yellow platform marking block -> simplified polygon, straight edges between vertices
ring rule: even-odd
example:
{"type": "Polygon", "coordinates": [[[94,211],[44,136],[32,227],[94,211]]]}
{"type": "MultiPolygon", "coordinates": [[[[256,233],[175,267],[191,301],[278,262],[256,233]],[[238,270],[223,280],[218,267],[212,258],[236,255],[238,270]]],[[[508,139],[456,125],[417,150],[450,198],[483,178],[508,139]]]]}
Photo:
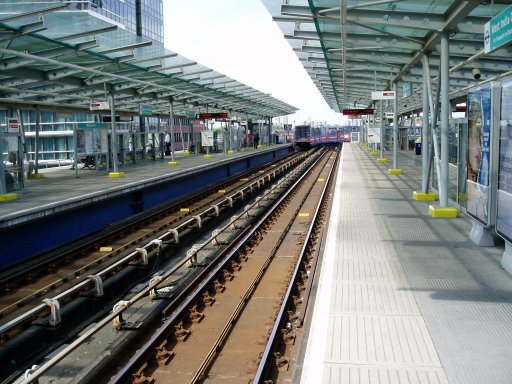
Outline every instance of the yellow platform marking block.
{"type": "Polygon", "coordinates": [[[28,174],[27,177],[29,179],[42,179],[44,178],[44,174],[40,173],[35,174],[35,173],[31,174],[28,174]]]}
{"type": "Polygon", "coordinates": [[[213,158],[213,155],[208,154],[203,156],[205,157],[203,158],[208,159],[213,158]]]}
{"type": "Polygon", "coordinates": [[[373,156],[378,156],[379,154],[379,152],[375,151],[370,152],[370,155],[373,156]]]}
{"type": "Polygon", "coordinates": [[[441,208],[439,207],[437,208],[431,205],[429,207],[429,213],[431,217],[436,218],[457,218],[458,216],[458,211],[457,209],[453,207],[441,208]]]}
{"type": "Polygon", "coordinates": [[[413,191],[413,199],[417,201],[436,201],[437,199],[437,195],[434,193],[425,193],[413,191]]]}
{"type": "Polygon", "coordinates": [[[250,179],[246,178],[242,178],[241,181],[247,181],[250,179]]]}
{"type": "Polygon", "coordinates": [[[109,174],[109,178],[120,178],[125,177],[125,173],[123,172],[110,172],[109,174]]]}
{"type": "Polygon", "coordinates": [[[17,194],[15,193],[10,193],[6,194],[0,194],[0,202],[4,202],[13,200],[17,199],[17,194]]]}
{"type": "Polygon", "coordinates": [[[233,150],[232,150],[228,150],[227,153],[229,154],[233,154],[237,152],[233,150]]]}
{"type": "Polygon", "coordinates": [[[186,156],[191,154],[191,152],[187,150],[186,150],[182,152],[182,155],[186,156]]]}
{"type": "Polygon", "coordinates": [[[111,252],[113,251],[113,247],[100,247],[100,252],[111,252]]]}
{"type": "Polygon", "coordinates": [[[169,160],[168,165],[173,166],[179,165],[179,162],[177,161],[170,161],[169,160]]]}
{"type": "Polygon", "coordinates": [[[190,210],[190,208],[180,208],[180,212],[189,212],[190,210]]]}
{"type": "Polygon", "coordinates": [[[386,158],[379,158],[378,157],[377,162],[382,163],[387,163],[388,161],[388,159],[386,158]]]}
{"type": "Polygon", "coordinates": [[[317,178],[317,181],[322,182],[326,179],[323,178],[319,178],[318,180],[317,178]]]}
{"type": "Polygon", "coordinates": [[[388,170],[390,175],[399,175],[403,174],[403,169],[390,169],[388,170]]]}
{"type": "Polygon", "coordinates": [[[260,144],[256,147],[259,149],[264,148],[264,145],[260,144]]]}
{"type": "Polygon", "coordinates": [[[301,217],[309,217],[310,215],[310,213],[306,212],[300,212],[298,216],[301,217]]]}
{"type": "Polygon", "coordinates": [[[222,194],[226,193],[226,190],[225,189],[220,189],[222,190],[218,190],[219,195],[220,194],[222,194]]]}
{"type": "Polygon", "coordinates": [[[257,171],[260,173],[266,173],[264,172],[266,171],[262,170],[257,171]]]}

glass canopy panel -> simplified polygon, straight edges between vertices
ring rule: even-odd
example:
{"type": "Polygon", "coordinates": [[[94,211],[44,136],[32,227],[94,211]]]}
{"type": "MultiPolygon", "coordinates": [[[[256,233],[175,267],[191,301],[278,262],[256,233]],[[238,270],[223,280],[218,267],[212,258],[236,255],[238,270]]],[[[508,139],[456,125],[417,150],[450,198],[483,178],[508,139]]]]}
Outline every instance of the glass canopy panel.
{"type": "MultiPolygon", "coordinates": [[[[450,92],[455,94],[475,84],[471,70],[477,67],[486,72],[486,78],[501,76],[511,69],[510,48],[500,49],[489,54],[483,55],[483,25],[509,5],[510,1],[478,2],[455,2],[451,0],[345,0],[289,0],[284,3],[279,0],[262,0],[269,11],[285,36],[329,105],[335,109],[342,104],[347,105],[362,99],[369,100],[369,93],[364,84],[373,84],[381,89],[389,89],[394,81],[412,81],[418,90],[422,77],[421,57],[424,52],[429,52],[431,73],[436,83],[439,75],[441,31],[445,30],[449,36],[450,67],[455,69],[450,72],[450,92]],[[346,6],[346,24],[342,31],[341,19],[343,6],[346,6]],[[305,31],[312,26],[315,32],[308,35],[305,31]],[[293,36],[289,33],[290,27],[294,29],[293,36]]],[[[416,106],[420,97],[413,96],[409,108],[416,106]]],[[[399,85],[398,93],[401,98],[402,89],[399,85]]]]}

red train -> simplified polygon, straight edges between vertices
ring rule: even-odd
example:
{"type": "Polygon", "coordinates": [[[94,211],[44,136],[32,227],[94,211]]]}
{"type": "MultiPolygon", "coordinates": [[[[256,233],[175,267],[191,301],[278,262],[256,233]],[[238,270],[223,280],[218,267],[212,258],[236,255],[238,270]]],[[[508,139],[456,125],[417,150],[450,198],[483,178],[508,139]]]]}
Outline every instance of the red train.
{"type": "Polygon", "coordinates": [[[344,142],[344,135],[339,127],[327,127],[329,126],[312,127],[309,125],[299,125],[295,126],[294,137],[294,145],[300,148],[307,148],[318,145],[333,144],[338,144],[344,142]]]}

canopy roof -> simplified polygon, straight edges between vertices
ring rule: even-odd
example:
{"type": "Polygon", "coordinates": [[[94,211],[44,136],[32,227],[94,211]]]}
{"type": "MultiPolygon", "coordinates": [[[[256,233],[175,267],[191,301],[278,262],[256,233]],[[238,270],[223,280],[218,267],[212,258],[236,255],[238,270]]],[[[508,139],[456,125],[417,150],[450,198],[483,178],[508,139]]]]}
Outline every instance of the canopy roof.
{"type": "Polygon", "coordinates": [[[371,91],[391,90],[392,84],[396,80],[399,100],[399,112],[421,109],[422,57],[428,55],[430,71],[435,90],[439,73],[441,36],[445,31],[449,37],[450,96],[454,99],[465,94],[469,88],[481,83],[499,79],[512,73],[512,48],[510,44],[486,54],[484,50],[484,24],[511,4],[509,0],[466,0],[462,1],[438,0],[262,0],[328,104],[336,112],[356,106],[367,106],[371,104],[371,91]],[[413,94],[409,97],[404,97],[404,82],[412,86],[413,94]],[[481,80],[475,80],[472,71],[477,67],[481,73],[481,80]]]}
{"type": "Polygon", "coordinates": [[[63,2],[19,2],[0,3],[0,102],[5,105],[20,107],[39,106],[56,110],[88,110],[92,101],[108,100],[110,92],[114,93],[116,112],[138,114],[140,105],[151,106],[154,114],[168,114],[172,97],[175,114],[185,115],[189,112],[230,112],[235,115],[244,117],[271,117],[295,113],[296,108],[222,74],[166,49],[162,46],[128,32],[124,28],[92,11],[76,11],[63,2]]]}

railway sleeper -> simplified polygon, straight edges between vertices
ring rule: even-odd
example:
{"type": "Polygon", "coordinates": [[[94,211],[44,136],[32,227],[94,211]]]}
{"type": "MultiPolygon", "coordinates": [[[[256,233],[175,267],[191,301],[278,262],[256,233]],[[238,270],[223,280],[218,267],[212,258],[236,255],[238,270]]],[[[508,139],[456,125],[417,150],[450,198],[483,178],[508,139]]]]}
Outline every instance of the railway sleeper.
{"type": "Polygon", "coordinates": [[[177,340],[183,342],[189,337],[192,332],[190,329],[185,328],[184,322],[182,321],[181,321],[174,325],[175,332],[174,333],[177,340]]]}
{"type": "Polygon", "coordinates": [[[293,329],[283,328],[282,327],[281,332],[283,340],[286,345],[295,345],[296,335],[293,334],[293,329]]]}
{"type": "Polygon", "coordinates": [[[194,304],[189,310],[188,316],[191,322],[195,323],[199,323],[204,319],[205,315],[205,314],[200,311],[199,308],[198,304],[194,304]]]}
{"type": "Polygon", "coordinates": [[[214,289],[216,293],[221,293],[225,291],[226,290],[226,286],[221,282],[217,279],[213,281],[213,289],[214,289]]]}
{"type": "Polygon", "coordinates": [[[286,372],[289,368],[290,360],[288,357],[284,356],[279,352],[274,352],[274,361],[277,368],[281,371],[286,370],[286,372]]]}
{"type": "Polygon", "coordinates": [[[144,371],[146,368],[147,370],[148,363],[144,363],[137,373],[132,374],[132,384],[151,384],[155,382],[154,378],[150,376],[145,376],[144,371]]]}
{"type": "Polygon", "coordinates": [[[228,270],[229,269],[224,269],[223,272],[223,279],[226,281],[230,281],[234,279],[234,274],[233,272],[228,270]]]}
{"type": "Polygon", "coordinates": [[[207,290],[202,293],[202,300],[206,306],[211,306],[215,303],[216,299],[215,297],[211,295],[211,293],[207,290]]]}
{"type": "Polygon", "coordinates": [[[159,367],[162,367],[167,365],[172,359],[175,355],[175,352],[167,349],[167,345],[168,341],[166,340],[160,344],[155,350],[155,359],[159,367]]]}

